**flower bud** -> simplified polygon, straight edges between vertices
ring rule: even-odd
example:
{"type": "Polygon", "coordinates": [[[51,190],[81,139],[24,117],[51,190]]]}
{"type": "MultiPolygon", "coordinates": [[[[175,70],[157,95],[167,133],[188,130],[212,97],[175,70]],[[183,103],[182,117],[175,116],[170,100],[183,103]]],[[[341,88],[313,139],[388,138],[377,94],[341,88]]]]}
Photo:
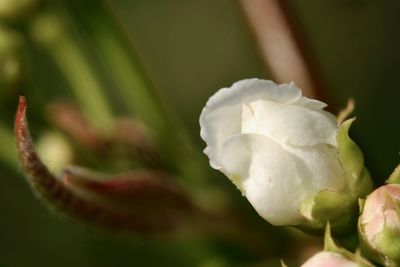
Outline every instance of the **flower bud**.
{"type": "Polygon", "coordinates": [[[310,231],[321,231],[329,220],[334,231],[343,232],[349,230],[356,221],[353,214],[356,214],[358,197],[368,194],[371,186],[368,172],[364,169],[362,153],[347,134],[351,121],[344,122],[339,128],[335,116],[324,110],[326,103],[303,97],[300,90],[294,83],[277,85],[271,81],[255,79],[248,79],[237,82],[230,88],[223,88],[210,98],[200,116],[201,137],[208,144],[204,152],[209,157],[211,166],[225,174],[242,192],[260,215],[273,225],[294,225],[310,231]]]}
{"type": "Polygon", "coordinates": [[[359,267],[360,265],[356,262],[352,261],[337,253],[323,251],[316,254],[305,262],[302,266],[303,267],[359,267]]]}
{"type": "Polygon", "coordinates": [[[400,266],[400,184],[388,184],[378,188],[366,198],[359,221],[358,228],[360,240],[365,253],[367,255],[373,260],[378,262],[386,266],[400,266]]]}
{"type": "Polygon", "coordinates": [[[347,250],[343,248],[337,246],[331,235],[330,225],[328,224],[326,228],[324,242],[324,251],[318,252],[304,263],[301,267],[372,267],[373,265],[368,261],[362,257],[358,252],[354,254],[347,250]]]}

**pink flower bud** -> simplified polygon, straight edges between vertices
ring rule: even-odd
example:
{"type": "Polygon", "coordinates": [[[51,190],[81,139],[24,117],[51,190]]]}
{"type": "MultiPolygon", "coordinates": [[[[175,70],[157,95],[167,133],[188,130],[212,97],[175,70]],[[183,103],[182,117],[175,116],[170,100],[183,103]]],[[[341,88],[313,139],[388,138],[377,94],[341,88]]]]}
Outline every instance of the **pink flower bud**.
{"type": "Polygon", "coordinates": [[[316,254],[308,260],[301,266],[304,267],[355,267],[360,266],[358,263],[350,260],[338,253],[324,251],[316,254]]]}
{"type": "Polygon", "coordinates": [[[362,214],[359,220],[359,225],[358,227],[360,238],[366,254],[376,261],[381,263],[388,267],[393,265],[385,265],[390,263],[400,263],[400,218],[399,214],[400,194],[400,184],[389,184],[380,187],[368,196],[365,202],[362,214]]]}
{"type": "Polygon", "coordinates": [[[361,218],[361,226],[367,238],[370,243],[374,243],[378,242],[379,236],[386,226],[387,227],[393,229],[400,228],[400,219],[396,210],[397,203],[400,199],[400,185],[394,184],[390,184],[381,187],[377,189],[371,194],[370,194],[366,200],[361,218]]]}

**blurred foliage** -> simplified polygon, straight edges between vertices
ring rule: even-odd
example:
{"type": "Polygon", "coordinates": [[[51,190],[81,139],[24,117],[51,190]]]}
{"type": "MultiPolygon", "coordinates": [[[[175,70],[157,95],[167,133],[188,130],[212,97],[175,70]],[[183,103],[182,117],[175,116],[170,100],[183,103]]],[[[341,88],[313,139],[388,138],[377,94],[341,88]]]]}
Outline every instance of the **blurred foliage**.
{"type": "MultiPolygon", "coordinates": [[[[19,87],[1,87],[0,110],[2,114],[0,122],[1,153],[0,169],[2,185],[0,191],[0,266],[22,266],[195,266],[214,267],[233,266],[278,266],[280,257],[285,257],[285,246],[296,247],[296,240],[303,240],[304,235],[289,232],[293,237],[289,241],[287,232],[278,228],[273,230],[254,212],[226,178],[209,168],[201,151],[204,146],[199,137],[198,117],[207,98],[219,88],[227,86],[240,79],[254,77],[268,77],[238,6],[235,2],[226,0],[211,1],[112,0],[105,2],[119,22],[114,25],[102,11],[98,1],[55,0],[41,6],[55,11],[68,30],[69,54],[56,54],[65,52],[65,45],[50,53],[45,46],[40,46],[32,33],[33,23],[41,13],[24,12],[27,22],[12,22],[12,26],[21,33],[23,44],[20,53],[26,58],[26,75],[19,87]],[[76,84],[87,83],[87,77],[93,75],[94,82],[89,82],[110,106],[110,113],[130,117],[147,114],[150,121],[164,113],[169,114],[170,123],[192,147],[182,153],[179,141],[165,151],[180,147],[167,167],[180,175],[193,173],[187,186],[206,203],[223,203],[229,198],[234,209],[244,215],[247,227],[257,229],[265,243],[254,249],[259,243],[249,244],[239,238],[233,241],[217,235],[208,235],[198,232],[170,238],[165,237],[148,239],[135,236],[120,236],[93,230],[60,218],[47,211],[33,195],[15,164],[15,148],[10,144],[15,109],[19,89],[25,94],[30,103],[29,119],[35,141],[53,127],[46,114],[46,106],[55,100],[68,99],[85,107],[84,102],[94,100],[80,97],[76,84]],[[146,97],[136,95],[129,87],[130,83],[148,85],[153,94],[158,94],[165,109],[151,114],[137,108],[146,97]],[[118,27],[125,30],[136,51],[132,53],[132,61],[126,62],[120,53],[131,49],[124,35],[102,39],[103,34],[116,32],[118,27]],[[89,67],[62,69],[62,63],[55,61],[57,57],[67,61],[75,58],[89,67]],[[130,48],[111,45],[116,57],[108,50],[110,43],[101,41],[117,40],[130,48]],[[131,77],[125,72],[128,68],[141,74],[137,77],[131,77]],[[176,166],[177,157],[182,157],[182,166],[176,166]],[[72,82],[68,75],[73,75],[78,81],[72,82]],[[137,62],[138,57],[141,62],[134,66],[130,62],[137,62]]],[[[394,0],[382,1],[363,0],[351,1],[311,1],[289,0],[290,4],[308,43],[308,48],[316,58],[329,87],[328,94],[338,106],[344,106],[349,96],[355,98],[357,119],[352,134],[362,149],[375,182],[380,184],[397,164],[400,141],[397,137],[399,129],[397,76],[400,71],[400,37],[398,33],[400,3],[394,0]]],[[[81,164],[102,169],[137,167],[136,163],[120,164],[114,158],[104,159],[70,141],[81,164]]],[[[175,138],[171,132],[162,132],[162,142],[175,138]]]]}

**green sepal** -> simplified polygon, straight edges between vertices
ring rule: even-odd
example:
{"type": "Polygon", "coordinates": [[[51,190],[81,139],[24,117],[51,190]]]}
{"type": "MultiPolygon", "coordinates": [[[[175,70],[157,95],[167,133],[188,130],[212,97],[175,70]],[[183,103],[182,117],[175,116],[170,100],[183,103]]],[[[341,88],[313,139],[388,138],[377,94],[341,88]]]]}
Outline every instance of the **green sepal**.
{"type": "Polygon", "coordinates": [[[281,267],[287,267],[287,266],[284,262],[283,260],[280,261],[281,267]]]}
{"type": "Polygon", "coordinates": [[[305,200],[300,207],[300,212],[304,217],[306,221],[297,227],[307,232],[316,233],[321,233],[328,221],[334,233],[340,235],[348,235],[353,229],[357,222],[358,200],[364,197],[372,191],[373,185],[368,171],[364,165],[364,158],[360,149],[354,141],[348,135],[350,127],[355,119],[345,120],[339,127],[337,135],[338,151],[339,160],[344,170],[347,185],[342,191],[334,191],[324,190],[319,192],[314,198],[305,200]]]}
{"type": "Polygon", "coordinates": [[[300,211],[303,215],[308,213],[309,215],[308,222],[303,229],[309,232],[316,233],[320,232],[324,229],[325,225],[329,222],[335,234],[344,235],[351,231],[356,222],[357,206],[357,202],[352,195],[347,192],[339,192],[329,191],[325,190],[318,193],[315,197],[313,202],[307,201],[303,202],[300,211]]]}
{"type": "Polygon", "coordinates": [[[337,124],[340,125],[347,119],[354,110],[355,106],[355,104],[354,99],[350,98],[347,103],[346,107],[340,111],[338,115],[337,116],[337,124]]]}
{"type": "Polygon", "coordinates": [[[331,232],[331,227],[329,223],[326,226],[326,228],[324,238],[324,251],[331,252],[335,253],[340,254],[345,257],[349,259],[353,260],[353,256],[352,253],[343,248],[337,246],[334,240],[333,239],[331,232]]]}
{"type": "Polygon", "coordinates": [[[347,120],[341,124],[338,130],[337,139],[338,144],[339,160],[345,172],[347,180],[348,188],[353,195],[360,197],[364,197],[368,194],[373,190],[373,184],[368,171],[365,167],[364,162],[364,157],[361,150],[353,140],[349,136],[349,129],[353,122],[354,122],[355,118],[347,120]]]}
{"type": "Polygon", "coordinates": [[[388,184],[400,184],[400,163],[395,169],[386,182],[388,184]]]}
{"type": "Polygon", "coordinates": [[[380,248],[382,252],[384,260],[383,264],[386,266],[391,267],[395,267],[400,266],[400,229],[394,229],[387,227],[386,226],[380,235],[379,241],[380,247],[380,248]]]}
{"type": "Polygon", "coordinates": [[[338,247],[332,237],[330,224],[328,223],[326,227],[324,239],[324,251],[335,253],[339,254],[348,259],[355,262],[361,267],[371,267],[375,266],[373,265],[367,260],[362,257],[359,251],[358,251],[354,254],[347,250],[341,247],[338,247]]]}

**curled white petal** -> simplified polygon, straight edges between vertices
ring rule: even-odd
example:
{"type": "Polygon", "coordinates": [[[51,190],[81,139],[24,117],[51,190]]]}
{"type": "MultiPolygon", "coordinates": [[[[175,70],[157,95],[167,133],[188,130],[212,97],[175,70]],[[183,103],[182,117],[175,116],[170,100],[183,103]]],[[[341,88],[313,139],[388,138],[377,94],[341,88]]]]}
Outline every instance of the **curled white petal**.
{"type": "Polygon", "coordinates": [[[325,109],[323,108],[327,107],[327,104],[318,100],[308,98],[303,96],[303,97],[300,98],[295,102],[293,104],[307,108],[311,109],[320,110],[325,109]]]}
{"type": "Polygon", "coordinates": [[[261,216],[272,224],[277,225],[282,225],[295,224],[301,221],[301,216],[298,211],[299,206],[306,196],[306,192],[301,179],[297,176],[296,169],[296,165],[290,154],[285,151],[279,144],[265,136],[254,134],[241,134],[233,137],[226,141],[223,147],[223,151],[221,157],[221,169],[238,187],[261,216]]]}
{"type": "MultiPolygon", "coordinates": [[[[336,136],[337,126],[336,121],[319,110],[308,109],[301,106],[282,104],[270,101],[261,100],[257,100],[247,104],[253,115],[256,125],[255,133],[263,134],[280,142],[300,146],[310,146],[322,143],[334,145],[336,144],[336,136]]],[[[246,128],[244,131],[249,132],[246,128]]]]}
{"type": "Polygon", "coordinates": [[[301,95],[300,90],[293,84],[278,87],[275,82],[257,79],[246,79],[233,84],[231,88],[225,88],[221,89],[209,99],[200,116],[201,136],[208,146],[204,151],[210,159],[210,163],[213,168],[219,168],[219,157],[223,143],[228,138],[241,132],[241,120],[242,104],[250,102],[259,99],[270,100],[276,102],[289,104],[299,99],[301,95]]]}
{"type": "Polygon", "coordinates": [[[292,157],[296,163],[297,174],[302,178],[308,190],[308,196],[315,196],[322,188],[335,191],[339,191],[345,187],[346,181],[344,171],[338,159],[338,152],[334,147],[321,144],[313,146],[301,147],[288,145],[284,146],[285,150],[292,155],[292,157]]]}

